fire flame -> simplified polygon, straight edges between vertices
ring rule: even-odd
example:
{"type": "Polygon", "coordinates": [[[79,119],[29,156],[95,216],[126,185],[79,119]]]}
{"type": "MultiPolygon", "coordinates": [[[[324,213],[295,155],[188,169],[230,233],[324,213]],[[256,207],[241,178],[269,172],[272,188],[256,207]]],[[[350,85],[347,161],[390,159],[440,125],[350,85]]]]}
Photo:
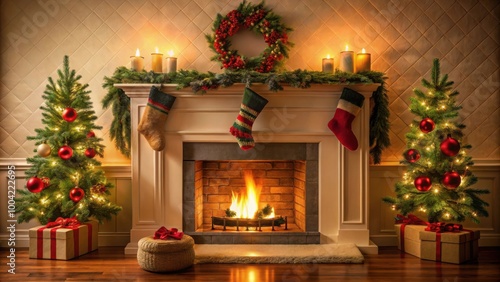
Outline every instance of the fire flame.
{"type": "MultiPolygon", "coordinates": [[[[246,218],[250,219],[255,218],[257,213],[259,210],[259,206],[260,194],[262,189],[262,185],[256,184],[255,180],[251,171],[244,171],[244,177],[246,186],[246,190],[241,193],[235,193],[232,190],[232,202],[230,208],[230,210],[235,212],[237,218],[246,218]]],[[[272,208],[272,213],[263,218],[275,218],[274,208],[272,208]]]]}

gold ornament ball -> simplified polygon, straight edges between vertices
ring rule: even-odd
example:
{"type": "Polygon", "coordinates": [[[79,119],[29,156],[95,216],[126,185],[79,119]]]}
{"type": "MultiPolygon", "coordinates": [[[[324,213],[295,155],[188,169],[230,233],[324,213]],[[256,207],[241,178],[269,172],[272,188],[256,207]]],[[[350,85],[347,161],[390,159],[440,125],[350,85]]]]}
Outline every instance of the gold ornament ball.
{"type": "Polygon", "coordinates": [[[37,154],[42,157],[46,157],[50,155],[51,151],[51,150],[50,146],[45,143],[41,144],[40,144],[37,149],[37,154]]]}

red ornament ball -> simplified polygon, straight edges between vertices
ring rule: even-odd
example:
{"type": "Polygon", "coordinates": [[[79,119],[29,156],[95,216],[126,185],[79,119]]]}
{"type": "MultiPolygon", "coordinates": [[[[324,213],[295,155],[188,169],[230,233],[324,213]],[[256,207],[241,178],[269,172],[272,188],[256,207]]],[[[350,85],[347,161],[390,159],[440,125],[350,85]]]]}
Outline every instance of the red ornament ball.
{"type": "Polygon", "coordinates": [[[414,163],[419,160],[420,156],[420,153],[415,149],[408,149],[404,154],[405,159],[409,162],[412,163],[414,163]]]}
{"type": "Polygon", "coordinates": [[[85,151],[85,156],[89,158],[93,158],[96,154],[96,153],[95,149],[91,148],[87,148],[85,151]]]}
{"type": "Polygon", "coordinates": [[[420,130],[424,133],[428,133],[434,130],[435,126],[435,124],[433,120],[429,118],[424,118],[420,123],[419,128],[420,126],[420,130]]]}
{"type": "Polygon", "coordinates": [[[67,107],[67,108],[63,110],[62,116],[65,121],[69,122],[73,122],[77,117],[77,112],[73,108],[67,107]]]}
{"type": "Polygon", "coordinates": [[[419,176],[414,180],[414,184],[417,190],[422,191],[420,192],[425,192],[430,190],[432,184],[430,178],[426,176],[419,176]]]}
{"type": "Polygon", "coordinates": [[[91,138],[95,137],[95,133],[93,131],[89,131],[86,136],[87,138],[91,138]]]}
{"type": "Polygon", "coordinates": [[[444,139],[440,146],[441,152],[447,156],[452,157],[458,154],[460,150],[460,144],[456,139],[452,138],[450,134],[449,134],[445,140],[444,139]]]}
{"type": "Polygon", "coordinates": [[[66,145],[64,145],[58,150],[58,154],[61,159],[66,160],[70,159],[73,155],[73,151],[72,148],[66,145]]]}
{"type": "Polygon", "coordinates": [[[443,177],[442,181],[444,185],[448,188],[454,189],[458,187],[461,183],[461,178],[459,173],[455,171],[450,171],[452,172],[446,172],[443,177]]]}
{"type": "Polygon", "coordinates": [[[75,187],[71,189],[69,195],[70,199],[75,203],[79,202],[85,195],[85,194],[84,190],[79,187],[75,187]]]}
{"type": "Polygon", "coordinates": [[[42,191],[45,188],[42,179],[41,179],[36,176],[32,177],[27,181],[27,182],[26,186],[29,191],[33,193],[38,193],[42,191]]]}

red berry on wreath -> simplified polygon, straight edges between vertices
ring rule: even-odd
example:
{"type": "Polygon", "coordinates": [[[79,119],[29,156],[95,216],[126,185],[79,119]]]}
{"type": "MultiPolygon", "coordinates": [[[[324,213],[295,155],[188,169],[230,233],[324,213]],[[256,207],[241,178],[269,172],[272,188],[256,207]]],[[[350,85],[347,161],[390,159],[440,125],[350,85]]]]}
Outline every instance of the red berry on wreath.
{"type": "Polygon", "coordinates": [[[447,138],[441,143],[440,148],[443,154],[445,154],[447,156],[452,157],[458,154],[460,150],[460,144],[456,139],[452,138],[450,134],[448,134],[447,138]]]}
{"type": "Polygon", "coordinates": [[[88,158],[93,158],[96,154],[96,153],[95,149],[91,148],[87,148],[85,151],[85,156],[88,158]]]}
{"type": "Polygon", "coordinates": [[[66,160],[70,159],[73,155],[73,151],[71,147],[67,145],[63,145],[58,151],[58,154],[61,159],[66,160]]]}
{"type": "Polygon", "coordinates": [[[63,110],[62,116],[65,121],[69,122],[73,122],[77,117],[77,111],[70,107],[67,107],[67,108],[63,110]]]}
{"type": "Polygon", "coordinates": [[[443,177],[442,181],[444,185],[448,188],[454,189],[461,185],[461,178],[459,173],[455,171],[450,171],[452,172],[446,172],[443,177]]]}
{"type": "Polygon", "coordinates": [[[84,190],[79,187],[75,187],[71,189],[69,195],[70,199],[75,203],[79,202],[85,195],[85,194],[84,190]]]}
{"type": "Polygon", "coordinates": [[[418,176],[414,181],[414,185],[418,191],[425,192],[430,190],[432,184],[430,178],[426,176],[418,176]]]}
{"type": "Polygon", "coordinates": [[[27,181],[27,182],[26,186],[29,191],[33,193],[37,193],[41,192],[44,188],[44,184],[42,180],[36,176],[32,177],[27,181]]]}
{"type": "Polygon", "coordinates": [[[95,133],[93,131],[89,131],[86,136],[87,138],[91,138],[95,137],[95,133]]]}
{"type": "Polygon", "coordinates": [[[424,133],[428,133],[434,130],[435,126],[435,124],[433,120],[429,118],[424,118],[420,123],[419,128],[420,126],[420,130],[424,133]]]}

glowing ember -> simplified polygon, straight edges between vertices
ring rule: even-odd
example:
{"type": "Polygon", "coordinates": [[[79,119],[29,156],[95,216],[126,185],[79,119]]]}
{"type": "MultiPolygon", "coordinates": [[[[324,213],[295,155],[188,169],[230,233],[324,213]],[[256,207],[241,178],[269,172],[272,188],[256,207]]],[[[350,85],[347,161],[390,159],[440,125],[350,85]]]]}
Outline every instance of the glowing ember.
{"type": "MultiPolygon", "coordinates": [[[[244,175],[246,187],[246,190],[238,194],[232,191],[232,202],[230,208],[230,210],[236,213],[236,218],[255,218],[257,213],[259,212],[259,204],[260,194],[262,189],[261,185],[256,184],[251,171],[245,171],[244,175]]],[[[268,215],[262,218],[275,218],[274,208],[272,208],[272,212],[268,215]]]]}

